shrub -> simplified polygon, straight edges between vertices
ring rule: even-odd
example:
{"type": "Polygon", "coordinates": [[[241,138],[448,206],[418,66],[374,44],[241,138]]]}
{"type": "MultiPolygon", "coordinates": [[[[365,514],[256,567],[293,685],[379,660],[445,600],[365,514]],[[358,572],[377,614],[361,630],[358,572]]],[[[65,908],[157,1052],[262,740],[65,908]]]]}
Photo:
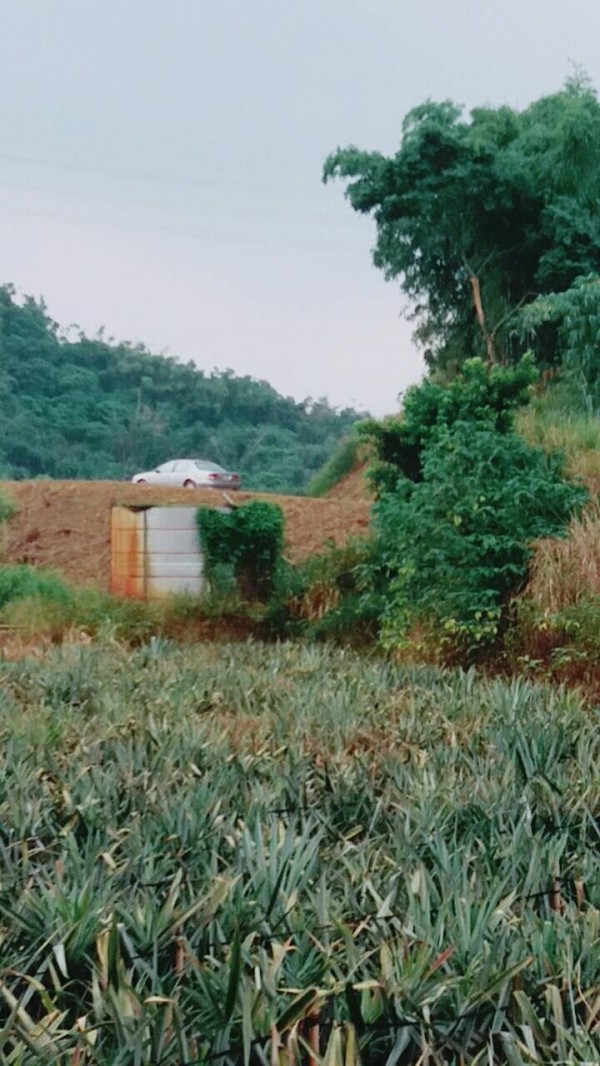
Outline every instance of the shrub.
{"type": "Polygon", "coordinates": [[[371,578],[373,544],[368,539],[355,539],[342,546],[331,544],[322,552],[295,565],[285,564],[279,569],[276,585],[263,620],[262,629],[270,637],[293,637],[302,635],[316,639],[329,639],[344,644],[363,645],[373,641],[377,635],[383,600],[374,593],[371,578]]]}
{"type": "Polygon", "coordinates": [[[233,571],[241,595],[247,600],[267,600],[273,591],[275,578],[282,554],[284,522],[281,508],[269,502],[255,500],[227,512],[209,508],[198,508],[197,521],[201,544],[204,553],[207,576],[213,585],[225,579],[233,571]]]}
{"type": "Polygon", "coordinates": [[[34,597],[59,604],[66,604],[72,599],[73,593],[60,576],[49,571],[41,570],[25,564],[14,566],[0,567],[0,609],[11,601],[34,597]]]}
{"type": "Polygon", "coordinates": [[[426,449],[439,433],[443,433],[458,422],[484,425],[500,434],[511,432],[515,410],[528,402],[532,386],[537,374],[530,356],[525,356],[516,367],[495,366],[490,368],[480,359],[473,359],[466,362],[460,375],[446,386],[430,378],[406,391],[402,415],[382,422],[370,421],[359,426],[359,432],[374,444],[379,462],[372,468],[371,477],[379,493],[394,492],[399,474],[413,482],[422,481],[424,454],[426,449]]]}
{"type": "Polygon", "coordinates": [[[534,539],[562,534],[573,512],[581,508],[587,497],[586,489],[563,479],[560,458],[548,456],[513,435],[503,435],[492,429],[463,421],[441,433],[423,450],[422,479],[418,484],[401,477],[394,493],[387,493],[375,507],[375,522],[384,565],[391,580],[384,622],[385,641],[391,645],[403,642],[412,626],[432,622],[442,641],[469,650],[493,641],[504,627],[507,603],[525,585],[534,539]]]}

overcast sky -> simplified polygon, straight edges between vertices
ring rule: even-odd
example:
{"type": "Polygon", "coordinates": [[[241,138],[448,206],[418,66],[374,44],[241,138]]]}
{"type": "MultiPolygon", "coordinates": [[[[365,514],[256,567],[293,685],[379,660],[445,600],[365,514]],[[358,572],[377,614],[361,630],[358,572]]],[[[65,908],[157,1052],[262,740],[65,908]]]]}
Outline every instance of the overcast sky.
{"type": "Polygon", "coordinates": [[[321,185],[323,158],[340,144],[394,152],[404,114],[422,100],[451,98],[466,105],[506,103],[518,107],[559,88],[576,62],[600,85],[600,0],[315,0],[0,0],[0,281],[12,281],[22,292],[44,296],[54,319],[94,332],[102,325],[114,338],[136,340],[209,369],[226,367],[270,381],[279,391],[297,398],[326,396],[337,406],[352,404],[379,414],[395,409],[397,394],[423,372],[397,286],[385,282],[371,264],[374,224],[354,214],[345,202],[341,184],[321,185]]]}

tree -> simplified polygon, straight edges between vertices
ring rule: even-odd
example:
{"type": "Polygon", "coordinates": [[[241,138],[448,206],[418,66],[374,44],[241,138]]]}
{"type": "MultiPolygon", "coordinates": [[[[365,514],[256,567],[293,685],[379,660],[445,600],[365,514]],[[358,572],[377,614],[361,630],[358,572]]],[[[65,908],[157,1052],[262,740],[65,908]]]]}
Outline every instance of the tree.
{"type": "MultiPolygon", "coordinates": [[[[465,120],[462,109],[451,102],[427,102],[412,110],[404,120],[400,148],[392,157],[351,147],[336,150],[324,163],[324,181],[339,177],[347,182],[346,195],[353,209],[373,216],[378,230],[373,259],[388,280],[397,280],[411,303],[416,324],[415,339],[423,346],[429,367],[454,369],[467,358],[482,355],[491,363],[513,361],[522,353],[518,333],[513,327],[519,311],[543,293],[566,291],[580,274],[600,273],[600,103],[588,79],[577,72],[558,93],[542,98],[520,113],[510,108],[475,108],[465,120]]],[[[549,329],[536,336],[536,355],[541,365],[553,365],[559,358],[556,331],[549,329]]]]}

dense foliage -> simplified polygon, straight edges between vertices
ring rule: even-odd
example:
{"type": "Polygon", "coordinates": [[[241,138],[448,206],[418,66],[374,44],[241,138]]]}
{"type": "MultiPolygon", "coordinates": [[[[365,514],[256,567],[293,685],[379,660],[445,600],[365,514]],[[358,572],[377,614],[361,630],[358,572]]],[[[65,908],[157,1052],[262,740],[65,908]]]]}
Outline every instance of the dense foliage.
{"type": "Polygon", "coordinates": [[[406,669],[343,651],[287,645],[196,646],[178,649],[158,641],[129,655],[117,646],[55,649],[47,657],[4,664],[0,678],[0,820],[1,826],[0,1055],[10,1063],[97,1066],[270,1063],[278,1060],[271,1044],[281,1041],[289,1066],[307,1062],[300,1042],[310,1040],[329,1066],[468,1062],[493,1066],[597,1062],[597,1007],[600,991],[597,721],[572,697],[525,684],[478,681],[473,674],[406,669]]]}
{"type": "Polygon", "coordinates": [[[562,360],[563,376],[567,384],[574,392],[572,407],[576,410],[581,407],[590,415],[597,417],[600,413],[600,276],[592,274],[584,277],[579,277],[566,292],[551,293],[539,297],[525,308],[519,318],[519,325],[523,338],[534,344],[541,331],[550,328],[556,329],[562,360]]]}
{"type": "Polygon", "coordinates": [[[246,488],[300,493],[328,458],[340,437],[346,434],[358,416],[353,410],[335,411],[323,400],[299,403],[281,396],[266,383],[225,370],[206,374],[193,365],[149,353],[145,348],[109,342],[102,337],[64,336],[39,301],[18,299],[9,285],[0,289],[0,477],[11,478],[46,476],[61,478],[122,478],[176,456],[202,456],[241,473],[246,488]]]}
{"type": "MultiPolygon", "coordinates": [[[[543,97],[520,113],[508,107],[478,107],[465,120],[461,108],[449,102],[427,102],[412,110],[404,120],[400,150],[392,157],[351,147],[335,151],[325,163],[325,180],[337,177],[347,180],[347,196],[354,210],[373,215],[377,226],[374,260],[388,279],[398,279],[411,303],[417,323],[416,335],[431,366],[452,368],[471,356],[485,354],[490,361],[516,358],[522,353],[518,312],[541,294],[567,291],[579,276],[600,274],[600,102],[586,77],[576,73],[559,93],[543,97]]],[[[536,329],[533,346],[541,364],[554,364],[563,354],[552,322],[536,329]]]]}
{"type": "Polygon", "coordinates": [[[529,358],[512,367],[487,366],[480,360],[470,360],[449,386],[442,386],[430,379],[408,391],[403,416],[383,423],[368,423],[361,428],[374,445],[379,462],[372,473],[380,496],[374,511],[374,535],[371,564],[364,568],[372,589],[383,596],[383,636],[390,645],[402,644],[416,627],[426,627],[430,642],[466,652],[490,643],[502,633],[512,598],[525,586],[535,539],[561,535],[588,498],[586,487],[569,482],[563,475],[562,458],[531,446],[513,432],[514,411],[527,400],[535,371],[529,358]]]}
{"type": "Polygon", "coordinates": [[[272,593],[277,570],[281,560],[284,537],[284,519],[281,507],[267,501],[254,500],[227,511],[204,507],[198,508],[197,523],[208,579],[216,584],[230,573],[234,576],[241,596],[246,600],[267,600],[272,593]]]}
{"type": "Polygon", "coordinates": [[[563,535],[571,517],[588,498],[585,488],[571,484],[563,477],[560,457],[549,457],[512,434],[504,434],[470,422],[460,422],[439,434],[422,452],[422,480],[415,484],[402,477],[393,492],[384,493],[376,507],[375,519],[380,557],[389,580],[384,617],[384,639],[391,644],[400,643],[417,623],[435,629],[438,641],[469,649],[496,639],[503,627],[511,598],[525,586],[535,538],[563,535]]]}
{"type": "Polygon", "coordinates": [[[460,422],[483,425],[502,434],[511,430],[516,409],[528,403],[537,374],[530,357],[525,357],[514,367],[486,366],[480,358],[467,361],[453,380],[443,385],[428,377],[419,385],[409,387],[404,397],[402,415],[380,421],[370,420],[360,424],[359,433],[374,445],[377,461],[372,467],[370,475],[379,492],[394,491],[399,475],[415,483],[423,479],[423,451],[440,433],[460,422]]]}

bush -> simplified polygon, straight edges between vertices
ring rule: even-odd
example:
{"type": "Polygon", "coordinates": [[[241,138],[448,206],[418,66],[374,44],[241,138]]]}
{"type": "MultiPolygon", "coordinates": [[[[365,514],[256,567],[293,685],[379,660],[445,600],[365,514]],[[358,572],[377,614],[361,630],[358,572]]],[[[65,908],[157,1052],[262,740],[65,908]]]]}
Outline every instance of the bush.
{"type": "Polygon", "coordinates": [[[375,507],[375,522],[384,567],[390,580],[384,623],[384,640],[390,645],[402,643],[413,626],[432,623],[442,643],[470,650],[495,640],[503,629],[510,600],[525,585],[534,539],[562,534],[572,514],[583,507],[588,491],[563,479],[561,458],[548,456],[519,439],[476,424],[461,422],[441,433],[422,452],[422,481],[415,483],[401,477],[395,492],[386,494],[375,507]]]}
{"type": "Polygon", "coordinates": [[[269,637],[288,638],[303,636],[320,640],[328,639],[341,643],[357,646],[372,642],[377,636],[382,605],[382,599],[374,594],[371,581],[372,543],[366,539],[355,539],[342,546],[330,544],[326,550],[295,565],[285,564],[279,570],[273,595],[270,600],[262,624],[263,633],[269,637]]]}
{"type": "Polygon", "coordinates": [[[370,421],[359,426],[359,433],[374,443],[379,462],[372,468],[371,477],[379,493],[394,492],[399,475],[413,482],[422,481],[424,454],[426,449],[439,433],[443,433],[460,421],[484,425],[500,434],[511,432],[515,410],[528,402],[537,373],[530,357],[526,355],[516,367],[494,366],[490,368],[480,359],[473,359],[466,362],[460,375],[447,386],[430,379],[408,389],[405,396],[402,415],[382,422],[370,421]]]}
{"type": "Polygon", "coordinates": [[[226,580],[232,572],[241,594],[245,600],[267,600],[272,593],[283,547],[284,520],[281,508],[269,502],[255,500],[227,512],[209,508],[198,508],[197,522],[207,575],[213,585],[226,580]]]}
{"type": "Polygon", "coordinates": [[[47,602],[52,602],[63,605],[69,603],[73,596],[72,590],[68,587],[60,576],[49,571],[40,570],[28,565],[23,564],[15,566],[0,567],[0,609],[12,601],[35,597],[47,602]]]}

